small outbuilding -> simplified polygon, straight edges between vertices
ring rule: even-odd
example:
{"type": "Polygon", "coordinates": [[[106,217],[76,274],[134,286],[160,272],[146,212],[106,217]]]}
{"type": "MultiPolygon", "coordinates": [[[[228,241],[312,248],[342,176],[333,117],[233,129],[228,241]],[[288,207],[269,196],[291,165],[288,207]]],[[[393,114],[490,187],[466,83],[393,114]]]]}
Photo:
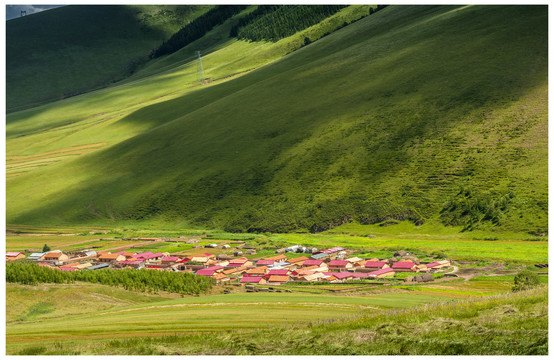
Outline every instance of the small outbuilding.
{"type": "Polygon", "coordinates": [[[47,261],[62,262],[69,259],[69,257],[61,252],[50,252],[46,254],[45,254],[43,258],[41,259],[47,261]]]}
{"type": "Polygon", "coordinates": [[[111,254],[105,254],[101,255],[98,259],[99,262],[104,263],[113,263],[119,261],[125,261],[126,259],[126,257],[121,254],[115,253],[111,254]]]}
{"type": "Polygon", "coordinates": [[[270,276],[267,282],[270,284],[281,284],[285,283],[289,281],[289,276],[287,275],[273,275],[271,276],[270,276]]]}
{"type": "Polygon", "coordinates": [[[20,252],[6,252],[6,261],[13,261],[25,258],[26,257],[24,253],[20,252]]]}
{"type": "Polygon", "coordinates": [[[39,261],[43,259],[43,258],[46,253],[42,252],[40,253],[33,253],[27,257],[27,259],[35,261],[39,261]]]}

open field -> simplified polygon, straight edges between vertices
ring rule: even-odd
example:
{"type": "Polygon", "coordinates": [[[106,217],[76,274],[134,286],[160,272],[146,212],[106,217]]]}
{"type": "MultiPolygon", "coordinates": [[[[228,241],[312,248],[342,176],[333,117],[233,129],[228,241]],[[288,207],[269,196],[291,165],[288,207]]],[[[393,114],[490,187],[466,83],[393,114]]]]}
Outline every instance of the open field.
{"type": "MultiPolygon", "coordinates": [[[[465,233],[458,238],[451,236],[442,239],[440,234],[428,239],[426,235],[414,234],[407,236],[400,234],[371,238],[365,237],[337,235],[309,234],[280,234],[271,236],[269,240],[324,248],[337,244],[354,249],[378,251],[385,249],[391,256],[396,249],[409,249],[414,252],[421,252],[429,254],[434,251],[440,251],[457,260],[477,260],[500,261],[527,263],[548,262],[548,241],[500,240],[495,241],[479,240],[465,240],[465,233]]],[[[377,252],[374,256],[380,256],[377,252]]],[[[369,252],[368,257],[373,255],[369,252]]]]}
{"type": "Polygon", "coordinates": [[[48,245],[53,249],[57,249],[65,251],[69,251],[81,249],[93,248],[100,250],[109,249],[124,246],[132,246],[146,242],[142,240],[126,240],[116,239],[110,236],[100,237],[97,235],[77,235],[67,236],[51,235],[39,236],[17,235],[6,235],[6,250],[9,251],[15,250],[22,251],[26,249],[33,249],[41,251],[44,244],[48,245]]]}
{"type": "Polygon", "coordinates": [[[6,299],[9,309],[6,320],[7,324],[57,318],[105,310],[115,307],[127,306],[139,303],[146,303],[164,300],[161,296],[144,293],[136,293],[113,287],[84,283],[70,285],[50,284],[45,284],[34,286],[7,284],[6,299]]]}
{"type": "Polygon", "coordinates": [[[9,285],[7,289],[8,303],[8,342],[11,349],[41,343],[65,342],[73,340],[119,338],[150,335],[155,336],[167,335],[177,332],[189,332],[193,333],[220,330],[261,328],[289,323],[345,317],[356,313],[387,308],[403,308],[450,298],[447,294],[438,296],[405,292],[376,294],[368,296],[351,296],[317,295],[301,293],[240,293],[225,295],[216,295],[169,300],[145,294],[136,296],[129,292],[98,285],[77,284],[73,285],[47,285],[33,286],[9,285]],[[41,303],[47,309],[41,313],[39,306],[41,303]],[[42,293],[41,297],[35,296],[38,292],[42,293]],[[139,305],[128,306],[131,302],[139,305]]]}
{"type": "MultiPolygon", "coordinates": [[[[152,296],[136,300],[149,303],[121,307],[121,301],[107,310],[92,308],[93,312],[70,315],[60,313],[55,317],[56,306],[50,302],[45,311],[26,301],[27,309],[19,304],[17,309],[20,321],[7,326],[7,354],[23,353],[80,354],[141,354],[149,353],[200,354],[278,354],[362,354],[397,354],[401,353],[436,354],[502,354],[508,352],[545,351],[546,321],[546,292],[538,290],[526,295],[515,294],[496,297],[472,297],[444,303],[451,297],[405,292],[346,297],[297,294],[231,294],[151,302],[152,296]],[[391,339],[396,334],[402,334],[407,345],[407,338],[414,342],[407,349],[391,339]],[[494,340],[487,347],[475,337],[483,336],[483,331],[494,340]],[[446,346],[455,332],[458,346],[454,348],[446,346]],[[319,346],[311,346],[305,341],[297,342],[298,338],[316,340],[319,346]],[[500,329],[517,329],[518,338],[511,338],[509,332],[500,329]],[[34,310],[36,319],[28,322],[29,316],[34,310]],[[535,336],[535,342],[529,342],[529,336],[535,336]],[[436,334],[440,329],[442,336],[436,334]]],[[[8,286],[8,296],[18,296],[21,292],[38,291],[32,287],[8,286]]],[[[96,292],[101,288],[97,286],[83,292],[96,292]]],[[[54,291],[69,291],[61,288],[54,291]]]]}

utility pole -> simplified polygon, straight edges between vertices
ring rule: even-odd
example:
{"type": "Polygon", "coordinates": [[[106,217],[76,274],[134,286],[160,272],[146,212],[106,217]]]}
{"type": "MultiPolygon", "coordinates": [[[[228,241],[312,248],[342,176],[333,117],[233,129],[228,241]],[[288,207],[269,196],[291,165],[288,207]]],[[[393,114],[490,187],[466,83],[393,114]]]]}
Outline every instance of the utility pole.
{"type": "Polygon", "coordinates": [[[197,76],[197,80],[202,83],[204,83],[205,78],[204,76],[204,72],[202,64],[202,60],[201,58],[200,51],[196,51],[198,58],[197,76]]]}

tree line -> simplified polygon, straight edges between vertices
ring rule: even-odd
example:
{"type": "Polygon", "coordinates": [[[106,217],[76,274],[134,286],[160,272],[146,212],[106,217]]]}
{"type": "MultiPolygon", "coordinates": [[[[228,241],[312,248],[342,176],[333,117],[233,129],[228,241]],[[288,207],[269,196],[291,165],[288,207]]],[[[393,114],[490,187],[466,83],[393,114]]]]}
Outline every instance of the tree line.
{"type": "Polygon", "coordinates": [[[249,15],[245,17],[242,22],[247,24],[240,26],[241,21],[236,28],[231,30],[231,35],[236,34],[237,39],[256,41],[277,41],[318,23],[322,20],[334,14],[349,5],[285,5],[281,6],[274,6],[260,7],[249,15]]]}
{"type": "Polygon", "coordinates": [[[151,58],[155,58],[175,52],[196,40],[201,38],[214,27],[221,24],[234,15],[245,9],[248,5],[219,5],[200,16],[182,28],[176,33],[171,36],[168,40],[163,42],[159,47],[153,50],[150,56],[151,58]]]}
{"type": "Polygon", "coordinates": [[[275,11],[283,5],[259,5],[255,10],[250,13],[246,15],[241,17],[235,25],[233,25],[230,31],[230,37],[237,37],[239,28],[241,28],[247,25],[252,22],[256,19],[265,14],[270,13],[275,11]]]}
{"type": "MultiPolygon", "coordinates": [[[[254,11],[240,18],[230,31],[230,36],[244,40],[257,41],[277,41],[315,24],[339,11],[349,5],[259,5],[254,11]]],[[[155,58],[173,53],[202,37],[216,26],[222,24],[228,19],[246,9],[249,5],[218,5],[185,26],[158,47],[152,50],[149,58],[155,58]]],[[[375,8],[370,8],[369,14],[373,14],[387,6],[379,5],[375,8]]]]}
{"type": "Polygon", "coordinates": [[[66,272],[41,266],[34,263],[18,262],[11,262],[6,264],[6,282],[30,285],[36,285],[42,283],[71,283],[78,281],[114,286],[121,286],[127,290],[156,292],[160,290],[185,295],[197,295],[208,292],[216,282],[213,278],[198,276],[189,273],[181,273],[165,271],[127,269],[117,270],[107,269],[95,270],[70,271],[66,272]]]}

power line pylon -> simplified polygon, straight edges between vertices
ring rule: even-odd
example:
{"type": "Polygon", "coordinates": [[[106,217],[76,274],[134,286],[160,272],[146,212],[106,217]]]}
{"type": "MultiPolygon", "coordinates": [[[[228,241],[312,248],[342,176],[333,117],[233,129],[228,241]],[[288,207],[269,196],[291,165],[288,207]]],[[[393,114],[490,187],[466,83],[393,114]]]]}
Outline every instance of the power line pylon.
{"type": "Polygon", "coordinates": [[[196,51],[198,58],[197,76],[197,80],[202,83],[204,83],[205,79],[204,72],[202,64],[202,59],[200,53],[200,51],[196,51]]]}

